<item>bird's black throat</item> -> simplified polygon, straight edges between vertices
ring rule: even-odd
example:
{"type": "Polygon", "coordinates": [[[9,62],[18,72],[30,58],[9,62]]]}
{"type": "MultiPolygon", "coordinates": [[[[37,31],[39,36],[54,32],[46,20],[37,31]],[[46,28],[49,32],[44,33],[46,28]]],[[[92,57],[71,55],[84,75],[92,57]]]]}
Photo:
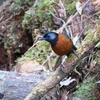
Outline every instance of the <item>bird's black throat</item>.
{"type": "Polygon", "coordinates": [[[58,40],[58,37],[57,37],[53,40],[48,40],[50,41],[46,40],[52,45],[50,46],[55,46],[58,40]]]}

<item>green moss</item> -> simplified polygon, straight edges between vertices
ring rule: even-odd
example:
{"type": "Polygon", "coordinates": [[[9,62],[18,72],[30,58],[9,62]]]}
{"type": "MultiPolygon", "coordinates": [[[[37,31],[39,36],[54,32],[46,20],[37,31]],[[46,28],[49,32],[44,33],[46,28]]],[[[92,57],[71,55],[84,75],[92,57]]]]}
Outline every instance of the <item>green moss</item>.
{"type": "Polygon", "coordinates": [[[20,62],[28,59],[32,60],[35,59],[35,61],[39,62],[41,65],[43,62],[44,61],[47,59],[47,54],[51,52],[50,45],[48,42],[44,41],[39,44],[34,48],[30,50],[26,53],[24,54],[26,55],[24,55],[20,58],[16,60],[16,62],[20,62]]]}
{"type": "Polygon", "coordinates": [[[44,41],[42,42],[38,45],[37,46],[35,49],[36,50],[35,54],[36,52],[35,56],[36,55],[38,51],[38,55],[37,58],[36,58],[39,63],[42,64],[44,60],[45,61],[47,58],[48,53],[50,53],[51,52],[50,45],[48,42],[44,41]]]}
{"type": "Polygon", "coordinates": [[[5,49],[9,48],[13,48],[14,46],[15,44],[16,46],[17,39],[17,35],[15,34],[9,33],[9,36],[8,34],[7,39],[5,38],[2,39],[3,44],[4,42],[4,47],[5,49]]]}
{"type": "Polygon", "coordinates": [[[26,60],[30,60],[30,58],[28,57],[22,56],[22,57],[15,60],[15,62],[18,62],[19,63],[26,60]]]}
{"type": "Polygon", "coordinates": [[[26,12],[24,18],[24,20],[22,22],[22,27],[28,29],[32,28],[30,29],[32,29],[37,27],[38,25],[38,27],[43,25],[42,24],[45,20],[45,23],[48,23],[46,24],[50,26],[52,23],[51,16],[49,12],[49,9],[50,11],[52,7],[51,7],[54,0],[43,0],[45,1],[41,1],[39,4],[39,2],[37,3],[35,2],[34,6],[30,7],[31,8],[27,11],[26,12]]]}
{"type": "Polygon", "coordinates": [[[75,1],[71,3],[66,6],[66,9],[67,15],[70,15],[76,11],[76,1],[75,1]]]}
{"type": "Polygon", "coordinates": [[[77,0],[64,0],[65,3],[68,4],[73,2],[77,0]]]}
{"type": "MultiPolygon", "coordinates": [[[[100,33],[100,29],[100,25],[99,25],[96,30],[98,32],[96,33],[100,33]]],[[[99,35],[100,38],[100,34],[97,34],[99,35]]]]}
{"type": "MultiPolygon", "coordinates": [[[[80,100],[97,100],[95,96],[92,91],[93,91],[93,90],[95,87],[95,83],[93,78],[89,77],[87,79],[83,81],[83,83],[77,86],[78,90],[74,93],[74,96],[80,98],[80,100]]],[[[74,98],[72,99],[74,100],[74,98]]]]}
{"type": "Polygon", "coordinates": [[[11,12],[14,14],[19,13],[24,10],[25,6],[32,6],[34,2],[33,0],[14,0],[14,2],[11,8],[11,12]]]}
{"type": "Polygon", "coordinates": [[[24,5],[30,5],[28,6],[32,5],[32,1],[34,0],[14,0],[14,3],[17,5],[23,6],[24,5]]]}
{"type": "Polygon", "coordinates": [[[83,34],[86,35],[90,33],[93,33],[93,29],[89,29],[91,28],[87,26],[87,30],[86,28],[87,31],[83,34]]]}

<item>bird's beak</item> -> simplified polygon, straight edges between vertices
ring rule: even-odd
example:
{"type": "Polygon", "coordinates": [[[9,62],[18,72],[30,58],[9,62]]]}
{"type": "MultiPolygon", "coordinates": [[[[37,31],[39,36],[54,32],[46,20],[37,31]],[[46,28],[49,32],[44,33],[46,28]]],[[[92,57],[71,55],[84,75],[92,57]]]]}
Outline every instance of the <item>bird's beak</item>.
{"type": "Polygon", "coordinates": [[[38,39],[41,40],[39,41],[44,40],[46,39],[42,37],[38,39]]]}

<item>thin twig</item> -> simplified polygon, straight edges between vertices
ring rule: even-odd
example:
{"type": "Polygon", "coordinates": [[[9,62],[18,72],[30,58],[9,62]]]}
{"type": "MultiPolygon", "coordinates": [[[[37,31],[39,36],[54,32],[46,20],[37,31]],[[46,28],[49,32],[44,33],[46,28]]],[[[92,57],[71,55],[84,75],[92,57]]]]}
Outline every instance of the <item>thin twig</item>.
{"type": "MultiPolygon", "coordinates": [[[[77,16],[78,14],[78,10],[73,16],[73,17],[68,20],[67,23],[66,23],[62,26],[63,28],[71,22],[73,18],[77,16]]],[[[82,6],[82,10],[83,9],[90,0],[85,1],[87,2],[82,6]]]]}
{"type": "Polygon", "coordinates": [[[50,55],[42,64],[42,66],[51,58],[49,57],[53,57],[51,56],[55,53],[52,51],[50,55]]]}

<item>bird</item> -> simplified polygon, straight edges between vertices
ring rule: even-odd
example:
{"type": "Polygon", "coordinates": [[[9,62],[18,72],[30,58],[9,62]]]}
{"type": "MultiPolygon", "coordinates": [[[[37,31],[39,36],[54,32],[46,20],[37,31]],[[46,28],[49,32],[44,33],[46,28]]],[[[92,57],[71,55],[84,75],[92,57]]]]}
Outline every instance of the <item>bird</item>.
{"type": "Polygon", "coordinates": [[[75,51],[76,49],[76,48],[73,43],[71,39],[68,35],[64,35],[60,33],[52,32],[48,32],[46,33],[40,38],[38,39],[40,40],[44,40],[50,43],[51,45],[52,50],[58,55],[61,56],[65,55],[69,56],[71,52],[75,51]]]}

